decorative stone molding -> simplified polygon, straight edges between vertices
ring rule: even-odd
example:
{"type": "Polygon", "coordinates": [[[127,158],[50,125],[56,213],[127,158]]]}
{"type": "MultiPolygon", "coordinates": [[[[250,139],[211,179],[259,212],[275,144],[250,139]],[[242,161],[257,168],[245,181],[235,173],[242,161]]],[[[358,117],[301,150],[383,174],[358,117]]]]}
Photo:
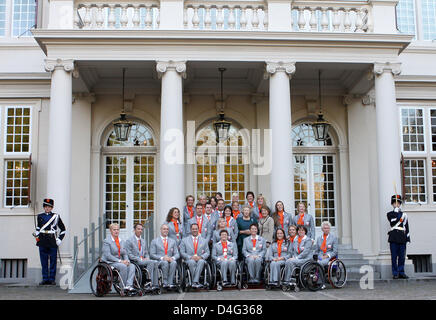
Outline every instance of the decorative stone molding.
{"type": "Polygon", "coordinates": [[[48,72],[52,72],[56,69],[62,69],[67,72],[73,72],[75,69],[74,60],[72,59],[52,59],[48,58],[46,59],[45,60],[45,70],[48,72]]]}
{"type": "Polygon", "coordinates": [[[186,78],[186,61],[173,61],[169,60],[171,61],[157,61],[156,70],[157,70],[159,79],[161,78],[163,74],[169,70],[173,70],[180,74],[185,80],[186,78]]]}
{"type": "Polygon", "coordinates": [[[343,98],[343,104],[346,106],[350,105],[353,101],[355,98],[356,97],[352,94],[347,94],[349,95],[344,95],[343,98]]]}
{"type": "Polygon", "coordinates": [[[380,75],[384,72],[390,72],[394,75],[399,75],[401,72],[401,63],[399,62],[392,63],[390,62],[375,62],[374,65],[374,74],[376,75],[380,75]]]}
{"type": "Polygon", "coordinates": [[[362,104],[365,105],[375,105],[375,92],[374,90],[370,90],[367,94],[362,96],[362,104]]]}
{"type": "Polygon", "coordinates": [[[266,64],[266,68],[264,76],[265,79],[267,79],[272,75],[278,72],[283,72],[287,73],[290,78],[291,78],[293,74],[295,74],[296,69],[295,62],[290,62],[276,61],[278,62],[271,61],[267,61],[266,64]]]}

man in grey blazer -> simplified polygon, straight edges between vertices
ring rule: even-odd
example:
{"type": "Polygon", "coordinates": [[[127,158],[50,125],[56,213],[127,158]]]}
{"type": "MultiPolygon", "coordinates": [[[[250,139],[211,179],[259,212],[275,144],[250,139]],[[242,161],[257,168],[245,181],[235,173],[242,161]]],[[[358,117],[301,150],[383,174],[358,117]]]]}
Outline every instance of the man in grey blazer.
{"type": "Polygon", "coordinates": [[[175,288],[174,281],[175,274],[177,266],[177,261],[180,257],[176,242],[176,241],[168,237],[169,229],[168,225],[164,224],[160,227],[161,235],[158,237],[152,240],[150,247],[150,258],[159,262],[159,266],[162,270],[163,276],[163,288],[175,288]]]}
{"type": "Polygon", "coordinates": [[[211,238],[214,230],[215,230],[217,221],[219,218],[219,214],[213,210],[212,205],[209,203],[207,203],[205,209],[206,211],[204,215],[205,219],[208,223],[210,231],[211,236],[211,238]]]}
{"type": "Polygon", "coordinates": [[[207,260],[210,254],[208,243],[205,239],[199,236],[199,226],[195,223],[191,225],[191,235],[183,239],[180,245],[180,251],[181,255],[185,262],[188,266],[192,277],[192,288],[200,288],[201,286],[199,283],[200,276],[203,270],[207,260]]]}
{"type": "Polygon", "coordinates": [[[297,226],[298,237],[294,239],[293,243],[292,256],[287,259],[285,265],[285,271],[284,284],[288,284],[291,283],[296,284],[296,279],[292,276],[296,276],[294,271],[296,267],[301,267],[305,263],[313,259],[313,252],[312,248],[313,244],[313,240],[306,235],[308,229],[302,225],[297,226]]]}
{"type": "Polygon", "coordinates": [[[188,221],[195,216],[195,211],[194,202],[195,200],[193,196],[192,195],[188,195],[186,198],[186,206],[184,206],[183,211],[183,227],[184,231],[183,236],[187,235],[189,233],[188,228],[188,221]]]}
{"type": "Polygon", "coordinates": [[[220,241],[214,244],[212,251],[212,259],[217,266],[221,271],[223,286],[228,286],[229,284],[227,274],[229,270],[231,277],[231,284],[233,287],[236,283],[236,273],[238,253],[236,242],[232,242],[228,241],[228,231],[225,229],[220,230],[220,231],[220,241]]]}
{"type": "Polygon", "coordinates": [[[337,256],[338,252],[338,241],[337,237],[330,233],[331,224],[327,221],[323,221],[321,227],[323,234],[317,238],[316,243],[314,254],[318,256],[318,263],[324,266],[328,265],[330,259],[337,256]]]}
{"type": "Polygon", "coordinates": [[[141,268],[145,267],[148,271],[150,275],[152,283],[152,289],[158,289],[158,262],[154,260],[151,260],[149,254],[145,240],[141,238],[143,231],[143,225],[137,222],[134,227],[134,233],[125,243],[128,254],[129,260],[138,264],[141,268]]]}
{"type": "Polygon", "coordinates": [[[132,287],[135,274],[135,266],[130,263],[125,245],[119,238],[120,228],[118,224],[114,223],[109,226],[110,234],[103,242],[102,255],[101,259],[115,268],[119,271],[124,289],[128,291],[132,291],[135,289],[132,287]]]}
{"type": "Polygon", "coordinates": [[[209,242],[212,236],[212,231],[207,220],[204,216],[203,211],[203,207],[201,203],[197,203],[195,209],[196,209],[196,213],[194,217],[188,221],[188,226],[189,230],[187,230],[187,236],[189,236],[191,231],[191,225],[196,223],[199,227],[199,232],[200,236],[209,242]]]}
{"type": "Polygon", "coordinates": [[[249,275],[249,279],[248,283],[256,284],[260,283],[261,278],[261,274],[262,264],[267,250],[266,245],[266,240],[257,234],[258,230],[258,226],[254,223],[255,224],[251,224],[249,228],[251,235],[245,238],[243,242],[243,247],[242,252],[246,262],[248,269],[249,275]]]}

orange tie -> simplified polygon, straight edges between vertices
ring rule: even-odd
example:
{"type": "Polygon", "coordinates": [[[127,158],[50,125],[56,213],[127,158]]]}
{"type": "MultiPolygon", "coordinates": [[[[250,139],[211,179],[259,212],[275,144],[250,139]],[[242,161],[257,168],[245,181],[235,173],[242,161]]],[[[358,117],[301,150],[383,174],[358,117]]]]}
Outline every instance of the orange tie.
{"type": "Polygon", "coordinates": [[[121,250],[120,246],[119,239],[120,238],[116,237],[115,240],[116,245],[118,249],[118,256],[121,257],[120,252],[120,248],[121,250]]]}
{"type": "Polygon", "coordinates": [[[167,255],[168,251],[168,245],[167,240],[165,237],[163,240],[164,244],[165,256],[167,255]]]}
{"type": "Polygon", "coordinates": [[[282,238],[282,240],[278,240],[277,242],[278,256],[279,257],[281,257],[282,246],[283,240],[282,238]]]}
{"type": "Polygon", "coordinates": [[[194,239],[194,251],[195,255],[197,255],[198,241],[196,237],[194,239]]]}
{"type": "Polygon", "coordinates": [[[300,216],[298,220],[297,225],[304,225],[304,214],[300,215],[300,216]]]}
{"type": "Polygon", "coordinates": [[[323,235],[324,239],[320,249],[325,253],[323,254],[325,254],[327,250],[326,243],[327,235],[325,234],[323,235]]]}
{"type": "MultiPolygon", "coordinates": [[[[141,254],[141,242],[139,238],[138,242],[138,246],[140,254],[141,254]]],[[[140,257],[142,258],[142,254],[140,257]]]]}
{"type": "Polygon", "coordinates": [[[200,218],[197,217],[197,223],[199,227],[199,233],[201,236],[202,230],[203,217],[202,217],[200,222],[200,218]]]}

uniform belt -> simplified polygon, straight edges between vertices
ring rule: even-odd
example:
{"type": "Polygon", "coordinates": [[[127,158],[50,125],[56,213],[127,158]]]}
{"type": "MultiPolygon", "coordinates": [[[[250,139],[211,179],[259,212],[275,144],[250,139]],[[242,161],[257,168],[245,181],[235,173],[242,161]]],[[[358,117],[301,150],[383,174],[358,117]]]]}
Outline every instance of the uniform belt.
{"type": "Polygon", "coordinates": [[[393,227],[392,226],[391,231],[394,230],[406,231],[405,230],[405,228],[403,227],[393,227]]]}
{"type": "Polygon", "coordinates": [[[51,231],[42,230],[44,231],[40,231],[40,233],[45,234],[53,234],[56,232],[54,231],[49,230],[51,231]]]}

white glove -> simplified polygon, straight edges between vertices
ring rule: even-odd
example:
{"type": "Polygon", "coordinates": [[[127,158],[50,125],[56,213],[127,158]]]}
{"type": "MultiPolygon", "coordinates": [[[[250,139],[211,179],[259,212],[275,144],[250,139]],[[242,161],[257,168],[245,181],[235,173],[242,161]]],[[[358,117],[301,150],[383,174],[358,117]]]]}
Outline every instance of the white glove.
{"type": "Polygon", "coordinates": [[[61,246],[60,245],[62,242],[63,241],[58,238],[56,238],[56,242],[57,246],[61,246]]]}
{"type": "Polygon", "coordinates": [[[394,207],[394,212],[399,212],[400,210],[400,208],[396,207],[395,209],[394,207]]]}

